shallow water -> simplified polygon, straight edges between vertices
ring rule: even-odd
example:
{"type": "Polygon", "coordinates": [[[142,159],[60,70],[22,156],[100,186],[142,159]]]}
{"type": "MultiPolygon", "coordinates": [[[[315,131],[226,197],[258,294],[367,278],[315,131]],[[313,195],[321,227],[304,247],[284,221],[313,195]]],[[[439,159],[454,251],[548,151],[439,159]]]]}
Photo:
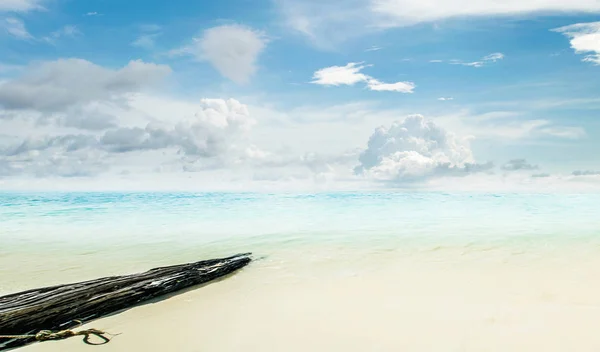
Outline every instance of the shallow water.
{"type": "Polygon", "coordinates": [[[293,254],[305,253],[307,257],[316,256],[331,265],[348,266],[357,261],[366,267],[383,253],[390,257],[433,251],[431,258],[442,257],[449,251],[467,252],[470,259],[538,256],[542,253],[558,252],[577,247],[581,255],[594,255],[600,243],[600,195],[388,193],[259,194],[239,193],[0,193],[0,273],[3,278],[0,293],[66,279],[78,279],[93,275],[137,271],[160,265],[192,261],[203,258],[251,251],[258,257],[301,257],[293,254]],[[45,274],[53,271],[52,279],[45,274]]]}

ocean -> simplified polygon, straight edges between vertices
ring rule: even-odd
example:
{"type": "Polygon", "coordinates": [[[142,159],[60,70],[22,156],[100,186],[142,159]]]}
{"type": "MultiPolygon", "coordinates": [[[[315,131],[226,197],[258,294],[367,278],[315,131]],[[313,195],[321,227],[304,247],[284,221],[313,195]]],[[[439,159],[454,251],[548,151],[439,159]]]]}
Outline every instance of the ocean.
{"type": "MultiPolygon", "coordinates": [[[[142,308],[105,322],[109,328],[134,329],[136,315],[149,309],[164,319],[192,319],[189,334],[193,335],[195,323],[215,335],[202,345],[212,351],[267,350],[397,350],[398,346],[418,350],[479,350],[492,344],[500,350],[561,349],[576,335],[583,339],[582,351],[600,346],[600,339],[581,328],[557,342],[560,336],[547,336],[554,331],[569,329],[569,319],[583,319],[593,326],[600,322],[600,310],[595,301],[600,288],[596,281],[600,260],[600,194],[496,194],[395,192],[292,194],[245,193],[17,193],[5,192],[0,194],[0,294],[29,288],[146,270],[154,267],[252,251],[256,261],[237,275],[171,303],[170,314],[158,308],[142,308]],[[440,334],[439,349],[424,349],[427,331],[440,334]],[[289,326],[318,335],[315,341],[304,340],[289,326]],[[396,328],[401,326],[411,332],[411,337],[398,341],[396,328]],[[222,316],[242,330],[231,332],[224,322],[214,322],[222,316]],[[190,318],[190,304],[208,316],[190,318]],[[467,331],[491,334],[488,340],[481,340],[467,331]],[[364,328],[373,333],[351,343],[364,328]],[[266,341],[260,334],[276,334],[280,337],[266,341]],[[301,340],[292,348],[285,339],[301,340]],[[265,315],[259,323],[253,322],[257,315],[265,315]],[[517,340],[504,340],[512,332],[517,340]],[[548,323],[553,314],[556,321],[548,323]]],[[[182,345],[178,350],[195,352],[197,346],[182,345]]]]}

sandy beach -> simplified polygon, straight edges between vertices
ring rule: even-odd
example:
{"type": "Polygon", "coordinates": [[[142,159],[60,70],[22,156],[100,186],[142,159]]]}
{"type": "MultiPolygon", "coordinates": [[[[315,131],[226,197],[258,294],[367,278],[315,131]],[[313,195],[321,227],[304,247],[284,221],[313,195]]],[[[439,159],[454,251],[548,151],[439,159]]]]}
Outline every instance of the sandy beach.
{"type": "Polygon", "coordinates": [[[557,251],[539,248],[521,252],[506,248],[440,248],[417,252],[384,251],[368,255],[364,252],[330,248],[315,249],[311,252],[279,253],[257,261],[233,277],[150,304],[143,305],[86,325],[117,334],[110,343],[100,347],[85,346],[78,338],[57,342],[48,342],[27,346],[23,351],[210,351],[400,351],[599,351],[600,343],[596,328],[600,322],[600,286],[595,278],[600,268],[596,247],[582,245],[557,251]]]}

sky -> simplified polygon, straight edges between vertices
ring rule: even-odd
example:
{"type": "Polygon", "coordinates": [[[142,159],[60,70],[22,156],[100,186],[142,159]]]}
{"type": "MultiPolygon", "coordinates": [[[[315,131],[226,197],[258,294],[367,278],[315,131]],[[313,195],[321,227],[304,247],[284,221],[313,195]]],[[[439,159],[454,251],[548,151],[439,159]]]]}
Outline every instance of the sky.
{"type": "Polygon", "coordinates": [[[458,0],[451,2],[443,0],[224,0],[220,1],[0,0],[0,190],[56,189],[91,190],[358,190],[363,189],[517,191],[600,191],[600,101],[600,0],[458,0]]]}

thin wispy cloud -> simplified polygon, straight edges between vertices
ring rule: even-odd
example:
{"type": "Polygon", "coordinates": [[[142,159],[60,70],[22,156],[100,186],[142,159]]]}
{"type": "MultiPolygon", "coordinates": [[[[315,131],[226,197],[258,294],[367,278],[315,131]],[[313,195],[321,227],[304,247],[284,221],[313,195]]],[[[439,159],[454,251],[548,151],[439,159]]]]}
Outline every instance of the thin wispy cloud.
{"type": "Polygon", "coordinates": [[[73,38],[79,36],[83,34],[76,26],[72,25],[66,25],[60,29],[51,33],[51,34],[42,38],[42,40],[50,44],[55,44],[59,39],[64,38],[73,38]]]}
{"type": "Polygon", "coordinates": [[[505,58],[505,55],[502,53],[493,53],[484,57],[478,61],[470,62],[464,62],[460,60],[452,60],[451,59],[450,64],[456,65],[460,65],[478,68],[482,67],[491,63],[495,63],[505,58]]]}
{"type": "Polygon", "coordinates": [[[131,46],[148,50],[154,49],[156,45],[156,38],[162,35],[162,26],[155,24],[146,24],[138,26],[141,33],[132,43],[131,41],[131,46]]]}
{"type": "Polygon", "coordinates": [[[42,10],[45,8],[41,5],[46,1],[42,0],[0,0],[0,12],[26,12],[36,10],[42,10]]]}
{"type": "Polygon", "coordinates": [[[590,170],[577,170],[572,173],[573,176],[598,176],[600,175],[600,171],[590,170]]]}
{"type": "Polygon", "coordinates": [[[4,19],[2,24],[5,30],[9,35],[21,40],[26,40],[33,39],[33,37],[28,31],[23,21],[17,18],[10,17],[4,19]]]}
{"type": "Polygon", "coordinates": [[[382,49],[382,47],[378,46],[373,46],[369,48],[364,51],[367,52],[378,51],[382,49]]]}
{"type": "Polygon", "coordinates": [[[145,34],[140,36],[135,40],[131,43],[132,46],[149,50],[149,49],[153,49],[155,46],[155,38],[160,34],[145,34]]]}
{"type": "Polygon", "coordinates": [[[551,14],[600,14],[600,2],[592,0],[557,1],[553,0],[507,0],[503,1],[483,0],[461,0],[457,1],[433,0],[425,2],[417,0],[333,0],[329,1],[309,0],[275,0],[282,21],[293,31],[302,35],[312,42],[316,47],[328,50],[348,40],[380,32],[390,28],[411,26],[422,23],[431,23],[447,19],[468,18],[480,18],[511,15],[529,17],[551,14]]]}

